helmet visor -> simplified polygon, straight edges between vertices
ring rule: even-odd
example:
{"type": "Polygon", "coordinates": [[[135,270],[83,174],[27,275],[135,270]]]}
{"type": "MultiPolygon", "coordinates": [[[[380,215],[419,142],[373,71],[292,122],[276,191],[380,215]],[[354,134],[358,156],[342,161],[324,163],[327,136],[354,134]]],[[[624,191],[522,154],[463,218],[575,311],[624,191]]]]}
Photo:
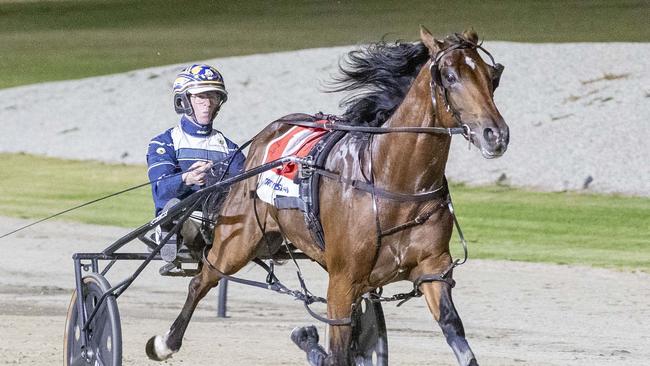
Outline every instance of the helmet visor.
{"type": "Polygon", "coordinates": [[[187,92],[191,94],[197,94],[211,91],[215,91],[221,93],[223,93],[223,88],[220,88],[216,86],[206,85],[208,86],[205,85],[201,86],[191,87],[187,89],[187,92]]]}

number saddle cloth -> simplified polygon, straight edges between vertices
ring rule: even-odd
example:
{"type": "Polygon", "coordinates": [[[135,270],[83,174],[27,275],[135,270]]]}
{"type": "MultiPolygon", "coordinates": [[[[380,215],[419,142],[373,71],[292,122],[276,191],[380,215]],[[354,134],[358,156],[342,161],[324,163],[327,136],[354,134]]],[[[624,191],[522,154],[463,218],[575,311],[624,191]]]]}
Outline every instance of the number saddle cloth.
{"type": "MultiPolygon", "coordinates": [[[[303,212],[306,223],[315,242],[322,250],[325,246],[322,227],[319,218],[319,188],[320,174],[314,172],[311,166],[301,166],[292,162],[288,162],[277,168],[272,169],[260,174],[257,185],[256,193],[261,200],[273,205],[279,209],[298,209],[303,212]]],[[[315,167],[322,168],[331,149],[346,133],[345,131],[334,131],[312,127],[292,126],[287,132],[271,141],[266,149],[263,163],[267,163],[283,157],[292,156],[304,158],[313,162],[315,167]]],[[[320,114],[313,116],[302,114],[293,116],[295,122],[324,123],[335,123],[339,121],[338,117],[320,114]]]]}

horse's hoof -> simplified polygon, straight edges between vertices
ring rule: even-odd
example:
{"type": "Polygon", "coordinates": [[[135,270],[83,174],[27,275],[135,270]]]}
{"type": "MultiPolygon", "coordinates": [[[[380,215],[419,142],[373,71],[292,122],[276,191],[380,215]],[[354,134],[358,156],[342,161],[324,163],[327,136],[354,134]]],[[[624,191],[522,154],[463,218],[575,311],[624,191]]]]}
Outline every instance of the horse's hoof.
{"type": "Polygon", "coordinates": [[[318,345],[319,339],[318,331],[316,327],[312,325],[312,326],[301,327],[297,327],[293,329],[290,336],[292,341],[303,351],[307,352],[316,345],[318,345]]]}
{"type": "Polygon", "coordinates": [[[328,354],[325,351],[319,344],[319,335],[316,327],[312,325],[313,326],[301,327],[297,327],[293,329],[290,336],[293,342],[302,350],[307,353],[307,359],[310,366],[320,366],[324,365],[328,354]]]}
{"type": "Polygon", "coordinates": [[[165,343],[165,337],[158,336],[154,336],[148,340],[145,347],[146,353],[149,359],[156,361],[163,361],[171,357],[174,351],[170,350],[165,343]]]}

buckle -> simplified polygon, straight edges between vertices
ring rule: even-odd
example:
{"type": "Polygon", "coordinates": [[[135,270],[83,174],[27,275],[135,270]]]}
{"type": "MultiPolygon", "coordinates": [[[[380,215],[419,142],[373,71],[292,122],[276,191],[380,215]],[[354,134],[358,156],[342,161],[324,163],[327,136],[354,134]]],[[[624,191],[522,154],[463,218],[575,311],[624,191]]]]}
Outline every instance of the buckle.
{"type": "Polygon", "coordinates": [[[302,159],[304,161],[300,164],[298,174],[299,178],[304,179],[309,178],[313,175],[315,171],[314,167],[313,158],[312,156],[307,156],[302,159]]]}

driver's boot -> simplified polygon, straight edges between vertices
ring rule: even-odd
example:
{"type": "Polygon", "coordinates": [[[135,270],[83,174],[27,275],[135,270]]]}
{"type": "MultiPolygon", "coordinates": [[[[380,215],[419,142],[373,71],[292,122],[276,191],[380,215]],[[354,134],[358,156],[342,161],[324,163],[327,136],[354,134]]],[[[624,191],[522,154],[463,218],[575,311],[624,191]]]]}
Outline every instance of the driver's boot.
{"type": "MultiPolygon", "coordinates": [[[[167,262],[172,262],[176,259],[178,250],[178,246],[179,242],[177,233],[173,233],[162,247],[160,251],[160,255],[163,260],[167,262]]],[[[161,227],[161,230],[158,243],[168,236],[170,232],[171,227],[161,227]]]]}

